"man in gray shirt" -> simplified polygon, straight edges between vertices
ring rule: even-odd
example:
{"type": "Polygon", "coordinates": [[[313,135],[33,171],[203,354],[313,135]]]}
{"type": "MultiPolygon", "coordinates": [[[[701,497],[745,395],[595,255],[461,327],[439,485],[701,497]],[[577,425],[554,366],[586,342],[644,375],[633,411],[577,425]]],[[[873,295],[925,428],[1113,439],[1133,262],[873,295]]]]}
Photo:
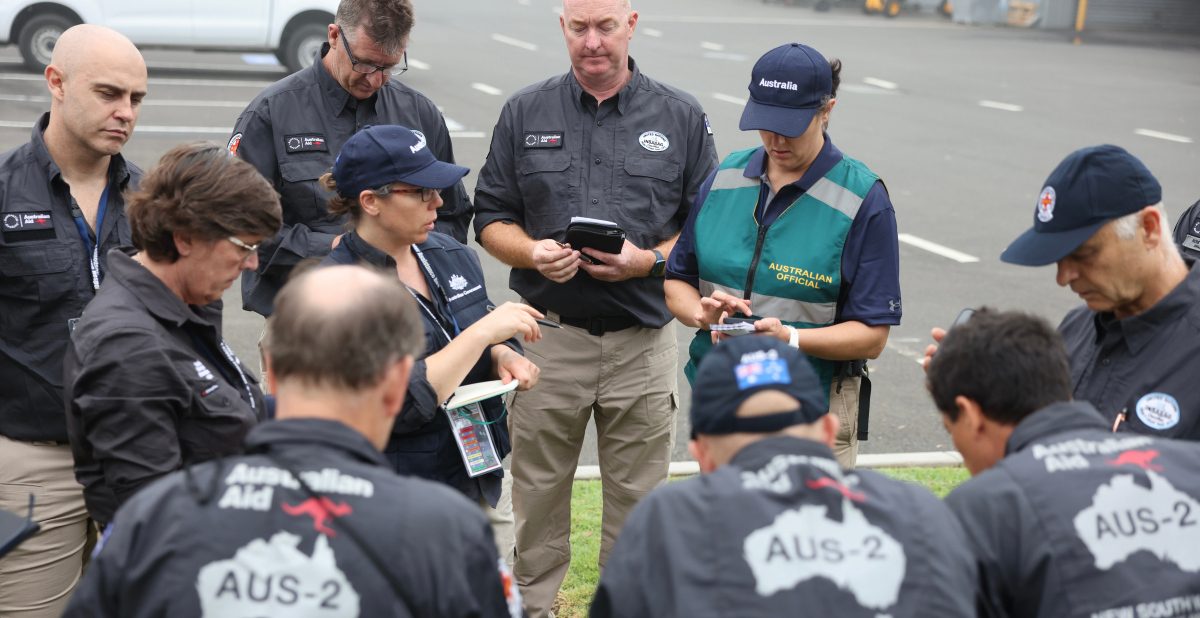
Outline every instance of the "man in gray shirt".
{"type": "MultiPolygon", "coordinates": [[[[252,101],[237,119],[227,149],[253,165],[280,191],[285,223],[278,237],[259,248],[259,269],[245,273],[242,280],[243,307],[266,316],[272,312],[273,299],[293,267],[304,258],[325,256],[344,227],[344,217],[330,216],[325,206],[332,195],[319,185],[318,178],[330,169],[344,142],[367,125],[398,124],[418,130],[439,161],[454,162],[450,137],[443,116],[427,97],[392,78],[407,70],[406,46],[415,20],[410,0],[342,0],[319,57],[314,64],[269,86],[252,101]]],[[[438,212],[437,230],[464,242],[471,217],[471,204],[461,182],[443,193],[444,205],[438,212]]]]}
{"type": "Polygon", "coordinates": [[[517,560],[514,571],[532,616],[546,616],[569,565],[569,505],[572,480],[588,419],[594,415],[604,484],[604,514],[600,560],[602,565],[630,508],[666,477],[677,405],[677,348],[661,286],[665,262],[699,187],[717,163],[708,121],[695,97],[644,76],[627,52],[639,17],[625,0],[565,0],[560,22],[572,63],[571,71],[523,89],[507,100],[493,133],[490,152],[477,182],[475,228],[481,245],[512,268],[509,285],[529,303],[564,325],[564,329],[545,329],[542,340],[527,349],[542,369],[539,388],[517,394],[511,408],[513,501],[517,522],[517,560]],[[561,245],[574,215],[613,221],[626,235],[619,254],[561,245]]]}

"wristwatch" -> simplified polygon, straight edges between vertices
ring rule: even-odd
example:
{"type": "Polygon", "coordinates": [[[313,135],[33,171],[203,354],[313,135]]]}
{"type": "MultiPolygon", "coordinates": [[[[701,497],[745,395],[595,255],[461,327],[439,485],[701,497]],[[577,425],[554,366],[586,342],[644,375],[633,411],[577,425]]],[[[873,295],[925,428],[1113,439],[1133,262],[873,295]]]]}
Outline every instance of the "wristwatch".
{"type": "Polygon", "coordinates": [[[666,264],[666,260],[660,251],[656,249],[652,249],[655,258],[655,262],[649,272],[649,277],[663,277],[665,272],[666,264]]]}

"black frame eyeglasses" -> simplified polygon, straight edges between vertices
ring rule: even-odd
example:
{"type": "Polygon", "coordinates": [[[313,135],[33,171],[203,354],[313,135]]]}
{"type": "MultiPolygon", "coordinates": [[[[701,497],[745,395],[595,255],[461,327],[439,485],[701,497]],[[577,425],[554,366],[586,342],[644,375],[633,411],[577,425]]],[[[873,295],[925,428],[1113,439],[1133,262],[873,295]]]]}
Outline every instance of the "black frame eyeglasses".
{"type": "Polygon", "coordinates": [[[344,49],[351,63],[351,67],[354,72],[361,74],[368,75],[380,72],[385,76],[399,75],[404,73],[408,70],[407,59],[407,51],[403,51],[401,64],[396,65],[389,67],[382,66],[360,61],[355,57],[349,46],[347,37],[341,27],[337,26],[339,37],[342,41],[344,49]]]}
{"type": "Polygon", "coordinates": [[[433,198],[435,194],[439,196],[443,190],[432,188],[413,188],[409,189],[393,188],[390,185],[385,187],[386,191],[384,194],[390,193],[405,194],[419,194],[420,198],[422,202],[430,202],[433,198]]]}

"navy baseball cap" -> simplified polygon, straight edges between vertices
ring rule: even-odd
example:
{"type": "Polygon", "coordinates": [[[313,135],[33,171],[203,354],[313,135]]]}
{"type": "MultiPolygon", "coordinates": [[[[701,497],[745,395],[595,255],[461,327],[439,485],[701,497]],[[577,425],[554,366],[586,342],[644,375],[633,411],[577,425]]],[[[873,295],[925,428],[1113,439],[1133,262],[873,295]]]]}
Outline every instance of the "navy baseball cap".
{"type": "Polygon", "coordinates": [[[363,190],[374,189],[393,182],[402,182],[421,188],[443,189],[452,186],[469,172],[468,168],[439,161],[431,152],[422,133],[399,125],[380,125],[367,127],[352,136],[344,145],[335,160],[332,173],[340,196],[355,199],[363,190]]]}
{"type": "Polygon", "coordinates": [[[827,394],[807,357],[802,352],[773,337],[756,335],[729,339],[713,347],[700,363],[694,382],[690,417],[693,437],[699,434],[716,435],[735,433],[772,433],[794,425],[814,423],[828,412],[827,394]],[[738,417],[737,412],[742,403],[755,394],[764,391],[779,391],[800,401],[798,408],[752,417],[738,417]]]}
{"type": "Polygon", "coordinates": [[[750,98],[743,111],[739,126],[740,130],[764,130],[788,137],[797,137],[805,133],[819,109],[824,97],[832,94],[832,70],[827,59],[814,49],[799,43],[790,43],[775,48],[763,55],[753,67],[751,81],[748,87],[750,98]]]}
{"type": "Polygon", "coordinates": [[[1070,154],[1057,166],[1047,179],[1035,205],[1033,226],[1010,244],[1000,257],[1002,261],[1019,265],[1040,266],[1057,262],[1072,253],[1108,222],[1161,202],[1161,185],[1142,162],[1124,149],[1113,145],[1101,145],[1080,149],[1070,154]]]}

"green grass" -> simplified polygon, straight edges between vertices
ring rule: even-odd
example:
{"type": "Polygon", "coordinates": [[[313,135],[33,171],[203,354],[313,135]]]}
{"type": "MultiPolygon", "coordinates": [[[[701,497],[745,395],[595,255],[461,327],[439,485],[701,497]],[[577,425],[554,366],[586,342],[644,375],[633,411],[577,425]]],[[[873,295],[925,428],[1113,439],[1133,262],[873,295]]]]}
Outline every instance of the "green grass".
{"type": "MultiPolygon", "coordinates": [[[[600,543],[600,526],[602,506],[601,485],[599,481],[577,481],[574,485],[572,500],[572,562],[560,593],[555,611],[557,618],[576,618],[585,617],[599,578],[597,563],[600,543]]],[[[963,467],[949,468],[887,468],[878,471],[894,478],[919,484],[941,497],[968,478],[968,473],[963,467]]]]}

